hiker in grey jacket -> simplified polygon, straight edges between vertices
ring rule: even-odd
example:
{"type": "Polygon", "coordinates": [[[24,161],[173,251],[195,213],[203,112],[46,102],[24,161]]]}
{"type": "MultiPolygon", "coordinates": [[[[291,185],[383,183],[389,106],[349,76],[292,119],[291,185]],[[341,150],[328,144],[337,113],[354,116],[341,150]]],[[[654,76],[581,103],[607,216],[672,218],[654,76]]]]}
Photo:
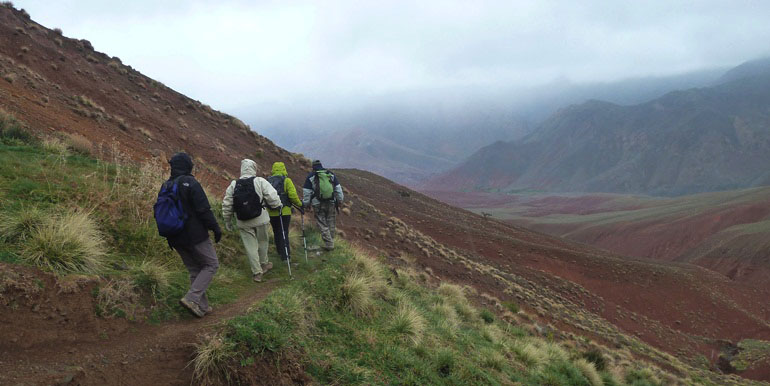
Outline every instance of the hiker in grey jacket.
{"type": "MultiPolygon", "coordinates": [[[[270,222],[270,218],[267,210],[262,210],[261,214],[254,218],[246,220],[235,219],[243,243],[247,253],[253,276],[254,282],[261,282],[263,274],[272,269],[272,264],[268,260],[267,254],[269,241],[268,230],[270,222]]],[[[253,160],[245,159],[241,162],[241,179],[253,178],[254,190],[269,208],[277,208],[282,205],[278,194],[271,184],[261,177],[257,177],[258,166],[253,160]]],[[[227,189],[223,201],[223,215],[226,229],[232,232],[232,218],[234,217],[233,196],[236,184],[234,179],[227,189]]]]}
{"type": "Polygon", "coordinates": [[[303,186],[303,207],[312,206],[316,220],[325,244],[323,248],[327,250],[334,250],[334,239],[336,231],[336,216],[338,208],[342,205],[344,198],[344,194],[341,186],[336,176],[330,171],[323,168],[320,160],[315,160],[312,164],[312,170],[307,177],[303,186]],[[317,177],[319,173],[328,174],[333,188],[332,198],[328,200],[323,200],[319,195],[319,187],[317,183],[317,177]]]}

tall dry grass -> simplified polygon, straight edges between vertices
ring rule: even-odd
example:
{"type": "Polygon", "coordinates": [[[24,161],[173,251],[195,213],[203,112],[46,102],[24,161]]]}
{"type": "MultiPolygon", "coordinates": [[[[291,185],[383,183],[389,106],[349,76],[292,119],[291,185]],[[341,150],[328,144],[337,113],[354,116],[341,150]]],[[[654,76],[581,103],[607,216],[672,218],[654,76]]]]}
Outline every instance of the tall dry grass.
{"type": "Polygon", "coordinates": [[[47,217],[45,221],[32,231],[22,248],[21,256],[33,264],[47,270],[61,274],[72,273],[90,273],[97,274],[103,270],[107,250],[103,235],[87,212],[71,212],[63,214],[47,217]]]}

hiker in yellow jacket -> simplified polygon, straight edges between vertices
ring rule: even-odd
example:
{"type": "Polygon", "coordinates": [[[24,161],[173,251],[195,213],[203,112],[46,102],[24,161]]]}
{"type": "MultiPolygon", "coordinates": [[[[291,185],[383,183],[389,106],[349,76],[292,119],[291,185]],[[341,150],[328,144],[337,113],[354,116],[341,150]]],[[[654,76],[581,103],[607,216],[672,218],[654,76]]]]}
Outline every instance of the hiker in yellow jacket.
{"type": "Polygon", "coordinates": [[[270,222],[273,230],[275,244],[278,252],[282,260],[286,260],[290,258],[289,233],[289,225],[291,220],[292,206],[295,206],[303,214],[302,202],[299,198],[292,180],[288,176],[284,162],[275,162],[272,166],[272,175],[266,179],[277,191],[283,206],[281,209],[269,209],[270,222]]]}

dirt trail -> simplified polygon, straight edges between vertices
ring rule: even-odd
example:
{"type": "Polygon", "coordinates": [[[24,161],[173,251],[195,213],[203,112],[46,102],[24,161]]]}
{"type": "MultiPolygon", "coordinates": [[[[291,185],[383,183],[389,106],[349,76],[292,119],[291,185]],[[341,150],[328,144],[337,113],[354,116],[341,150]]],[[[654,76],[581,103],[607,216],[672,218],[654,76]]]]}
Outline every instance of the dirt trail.
{"type": "MultiPolygon", "coordinates": [[[[16,350],[9,351],[0,346],[0,384],[17,385],[182,385],[191,385],[192,368],[188,366],[193,354],[193,345],[200,335],[209,331],[222,322],[245,311],[254,304],[265,298],[279,283],[281,279],[274,279],[256,286],[240,297],[236,302],[216,308],[213,313],[202,319],[189,319],[157,325],[150,325],[142,323],[125,323],[126,329],[114,336],[102,336],[95,339],[73,342],[63,347],[59,344],[38,345],[22,351],[16,350]]],[[[98,331],[90,331],[94,335],[99,335],[98,331]]]]}

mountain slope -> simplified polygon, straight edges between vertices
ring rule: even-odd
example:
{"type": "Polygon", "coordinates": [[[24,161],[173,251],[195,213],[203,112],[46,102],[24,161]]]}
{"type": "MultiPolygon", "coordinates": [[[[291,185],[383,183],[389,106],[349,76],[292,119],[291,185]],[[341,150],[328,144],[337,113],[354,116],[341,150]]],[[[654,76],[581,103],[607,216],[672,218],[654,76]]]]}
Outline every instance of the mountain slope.
{"type": "Polygon", "coordinates": [[[549,195],[517,196],[467,193],[465,197],[436,191],[435,196],[455,205],[467,207],[477,213],[487,213],[506,222],[602,248],[625,256],[692,263],[717,272],[737,282],[747,283],[761,288],[770,289],[770,281],[766,280],[770,272],[770,246],[767,241],[770,236],[770,187],[743,190],[707,193],[673,198],[657,198],[606,194],[584,195],[549,195]]]}
{"type": "Polygon", "coordinates": [[[559,192],[608,192],[674,195],[757,186],[770,183],[770,173],[765,166],[770,162],[770,111],[766,108],[770,102],[770,67],[765,66],[762,72],[750,71],[748,77],[741,77],[712,87],[672,92],[649,102],[633,106],[621,106],[599,101],[591,101],[564,109],[553,115],[532,134],[519,141],[493,144],[479,151],[458,167],[424,185],[427,190],[483,190],[496,189],[505,191],[529,189],[559,192]]]}
{"type": "Polygon", "coordinates": [[[442,171],[455,164],[454,160],[432,156],[386,138],[360,130],[347,130],[319,136],[296,146],[292,149],[314,159],[321,159],[326,167],[334,168],[352,165],[385,176],[406,185],[416,185],[423,181],[428,175],[442,171]]]}
{"type": "MultiPolygon", "coordinates": [[[[355,170],[340,170],[338,175],[349,197],[337,221],[343,237],[377,254],[392,266],[408,266],[437,281],[447,280],[470,286],[478,295],[478,304],[496,299],[521,305],[525,312],[517,316],[539,326],[529,333],[560,341],[573,334],[630,352],[635,358],[686,373],[688,368],[703,366],[703,357],[714,369],[727,341],[738,343],[751,339],[770,341],[770,328],[767,317],[767,291],[738,283],[689,264],[668,263],[658,264],[626,259],[601,250],[494,221],[439,202],[373,174],[355,170]]],[[[0,6],[0,61],[4,76],[13,80],[0,80],[0,106],[14,115],[40,136],[54,136],[75,132],[93,143],[93,153],[106,159],[126,152],[133,160],[161,162],[172,152],[183,148],[195,155],[195,171],[204,182],[215,205],[230,175],[237,174],[240,158],[253,157],[265,171],[273,161],[285,161],[293,179],[299,183],[310,164],[242,126],[236,120],[189,99],[90,48],[87,43],[64,38],[34,23],[23,13],[0,6]]],[[[9,318],[24,312],[48,329],[64,335],[75,332],[98,347],[104,339],[101,331],[72,323],[58,324],[92,312],[93,296],[87,291],[77,300],[85,304],[77,315],[46,315],[25,303],[0,303],[0,313],[9,318]]],[[[35,363],[39,351],[32,346],[14,353],[14,363],[3,360],[1,365],[17,371],[19,364],[35,363]]],[[[118,384],[125,381],[118,372],[85,372],[86,384],[118,384]]],[[[764,357],[758,357],[741,375],[758,379],[770,379],[764,357]]],[[[130,339],[131,334],[147,332],[141,321],[127,321],[114,338],[130,339]]],[[[83,358],[95,366],[134,366],[132,357],[118,363],[108,358],[83,358]]],[[[58,353],[64,365],[73,354],[50,341],[38,344],[58,353]]],[[[189,375],[192,369],[167,368],[163,361],[149,361],[153,371],[176,371],[189,375]]],[[[740,382],[714,371],[706,375],[713,383],[740,382]]],[[[28,270],[24,265],[3,265],[2,273],[28,270]]],[[[234,249],[220,243],[217,247],[234,255],[234,249]]],[[[246,311],[250,303],[227,312],[246,311]]],[[[153,351],[169,349],[158,342],[153,351]]],[[[12,346],[6,342],[0,342],[0,349],[12,346]]],[[[46,292],[58,296],[51,285],[46,292]]],[[[160,330],[175,328],[161,323],[160,330]]],[[[153,233],[152,242],[163,243],[153,233]]],[[[57,162],[54,157],[40,162],[57,162]]],[[[211,326],[200,325],[203,333],[211,326]]]]}

